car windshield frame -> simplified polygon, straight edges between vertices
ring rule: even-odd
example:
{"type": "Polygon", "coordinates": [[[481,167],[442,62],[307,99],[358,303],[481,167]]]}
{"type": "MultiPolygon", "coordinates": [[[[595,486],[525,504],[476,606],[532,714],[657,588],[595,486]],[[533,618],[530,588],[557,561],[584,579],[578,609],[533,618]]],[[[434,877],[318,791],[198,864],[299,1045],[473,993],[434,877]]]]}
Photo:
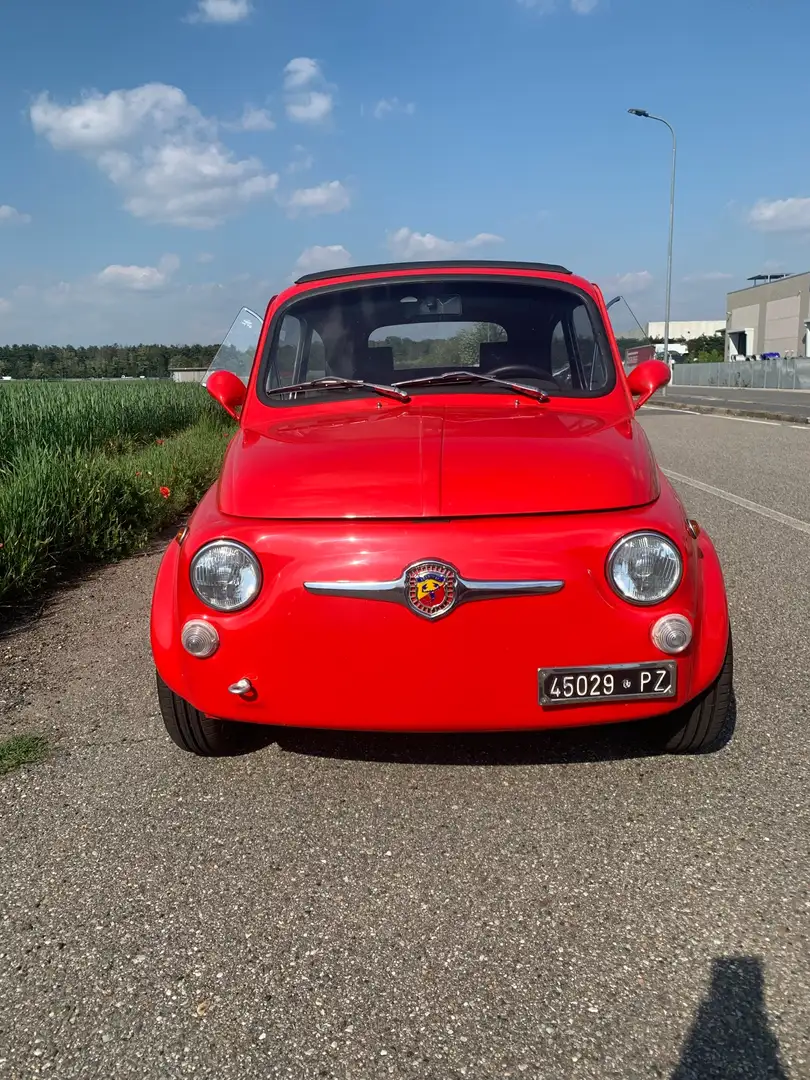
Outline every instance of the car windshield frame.
{"type": "MultiPolygon", "coordinates": [[[[541,381],[538,387],[547,392],[552,400],[585,402],[602,399],[614,392],[619,383],[619,374],[605,323],[593,296],[577,284],[546,275],[489,271],[459,272],[448,267],[447,272],[417,272],[381,274],[361,279],[340,278],[328,284],[314,284],[290,296],[273,313],[258,362],[254,393],[262,404],[270,408],[286,408],[322,404],[335,396],[315,391],[287,395],[269,392],[268,380],[273,352],[276,348],[284,317],[296,306],[316,296],[325,296],[334,293],[408,284],[421,285],[435,283],[444,291],[466,283],[487,284],[502,284],[506,282],[543,289],[554,289],[574,295],[586,308],[596,344],[601,352],[607,375],[605,386],[597,391],[557,391],[541,381]]],[[[475,381],[409,388],[415,399],[437,393],[481,394],[497,392],[497,387],[488,388],[486,383],[475,381]]],[[[355,391],[349,390],[342,400],[372,398],[367,388],[358,387],[355,391]]],[[[532,381],[516,379],[510,381],[525,381],[532,388],[532,381]]],[[[459,367],[458,372],[477,369],[459,367]]],[[[426,376],[431,369],[425,368],[426,376]]]]}

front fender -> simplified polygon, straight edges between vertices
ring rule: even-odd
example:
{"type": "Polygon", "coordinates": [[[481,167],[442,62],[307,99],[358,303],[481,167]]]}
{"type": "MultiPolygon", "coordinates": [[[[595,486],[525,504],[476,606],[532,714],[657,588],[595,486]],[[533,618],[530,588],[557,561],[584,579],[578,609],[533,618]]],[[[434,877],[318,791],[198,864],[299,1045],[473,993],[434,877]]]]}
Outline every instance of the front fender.
{"type": "Polygon", "coordinates": [[[177,587],[181,548],[177,540],[173,539],[164,553],[158,571],[153,590],[150,619],[150,636],[152,653],[156,669],[165,683],[178,695],[185,698],[183,669],[180,659],[180,629],[178,611],[177,587]]]}
{"type": "Polygon", "coordinates": [[[699,618],[692,676],[691,697],[696,697],[708,689],[718,677],[725,661],[730,632],[730,624],[726,589],[720,561],[713,543],[705,532],[701,532],[697,539],[699,590],[698,594],[699,618]]]}

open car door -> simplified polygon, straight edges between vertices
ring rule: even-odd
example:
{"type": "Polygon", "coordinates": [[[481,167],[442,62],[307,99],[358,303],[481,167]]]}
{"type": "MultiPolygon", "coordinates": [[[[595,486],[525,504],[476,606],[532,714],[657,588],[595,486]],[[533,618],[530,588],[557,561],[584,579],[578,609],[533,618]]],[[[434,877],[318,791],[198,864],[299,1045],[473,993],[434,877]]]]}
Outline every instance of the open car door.
{"type": "Polygon", "coordinates": [[[228,333],[216,353],[203,379],[204,387],[213,372],[223,370],[231,371],[247,386],[262,328],[263,318],[247,307],[243,307],[231,325],[228,333]]]}

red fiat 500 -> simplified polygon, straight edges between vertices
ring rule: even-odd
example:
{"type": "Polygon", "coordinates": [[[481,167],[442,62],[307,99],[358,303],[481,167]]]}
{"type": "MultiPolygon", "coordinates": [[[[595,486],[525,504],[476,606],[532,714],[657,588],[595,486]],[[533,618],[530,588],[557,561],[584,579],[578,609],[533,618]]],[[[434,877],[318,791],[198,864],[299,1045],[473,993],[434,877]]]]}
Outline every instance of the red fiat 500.
{"type": "Polygon", "coordinates": [[[651,360],[625,375],[600,289],[558,265],[472,262],[373,266],[309,275],[270,301],[264,319],[243,308],[211,367],[206,388],[239,423],[217,480],[164,555],[152,599],[151,636],[161,709],[169,734],[180,747],[203,756],[239,752],[255,743],[259,725],[436,732],[544,729],[645,719],[659,733],[663,750],[696,752],[716,748],[729,738],[733,652],[723,577],[712,541],[687,514],[656,462],[635,410],[670,378],[667,365],[651,360]]]}

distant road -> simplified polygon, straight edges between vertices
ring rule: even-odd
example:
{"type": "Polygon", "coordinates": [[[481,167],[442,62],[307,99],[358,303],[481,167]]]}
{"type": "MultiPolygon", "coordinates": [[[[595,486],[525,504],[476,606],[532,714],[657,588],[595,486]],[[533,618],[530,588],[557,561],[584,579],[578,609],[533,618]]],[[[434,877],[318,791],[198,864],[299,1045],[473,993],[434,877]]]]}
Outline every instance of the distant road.
{"type": "Polygon", "coordinates": [[[655,399],[661,404],[668,402],[732,409],[745,412],[756,409],[779,412],[803,420],[810,419],[810,391],[766,390],[759,390],[747,388],[733,389],[703,386],[685,387],[667,387],[665,395],[659,394],[655,399]]]}

